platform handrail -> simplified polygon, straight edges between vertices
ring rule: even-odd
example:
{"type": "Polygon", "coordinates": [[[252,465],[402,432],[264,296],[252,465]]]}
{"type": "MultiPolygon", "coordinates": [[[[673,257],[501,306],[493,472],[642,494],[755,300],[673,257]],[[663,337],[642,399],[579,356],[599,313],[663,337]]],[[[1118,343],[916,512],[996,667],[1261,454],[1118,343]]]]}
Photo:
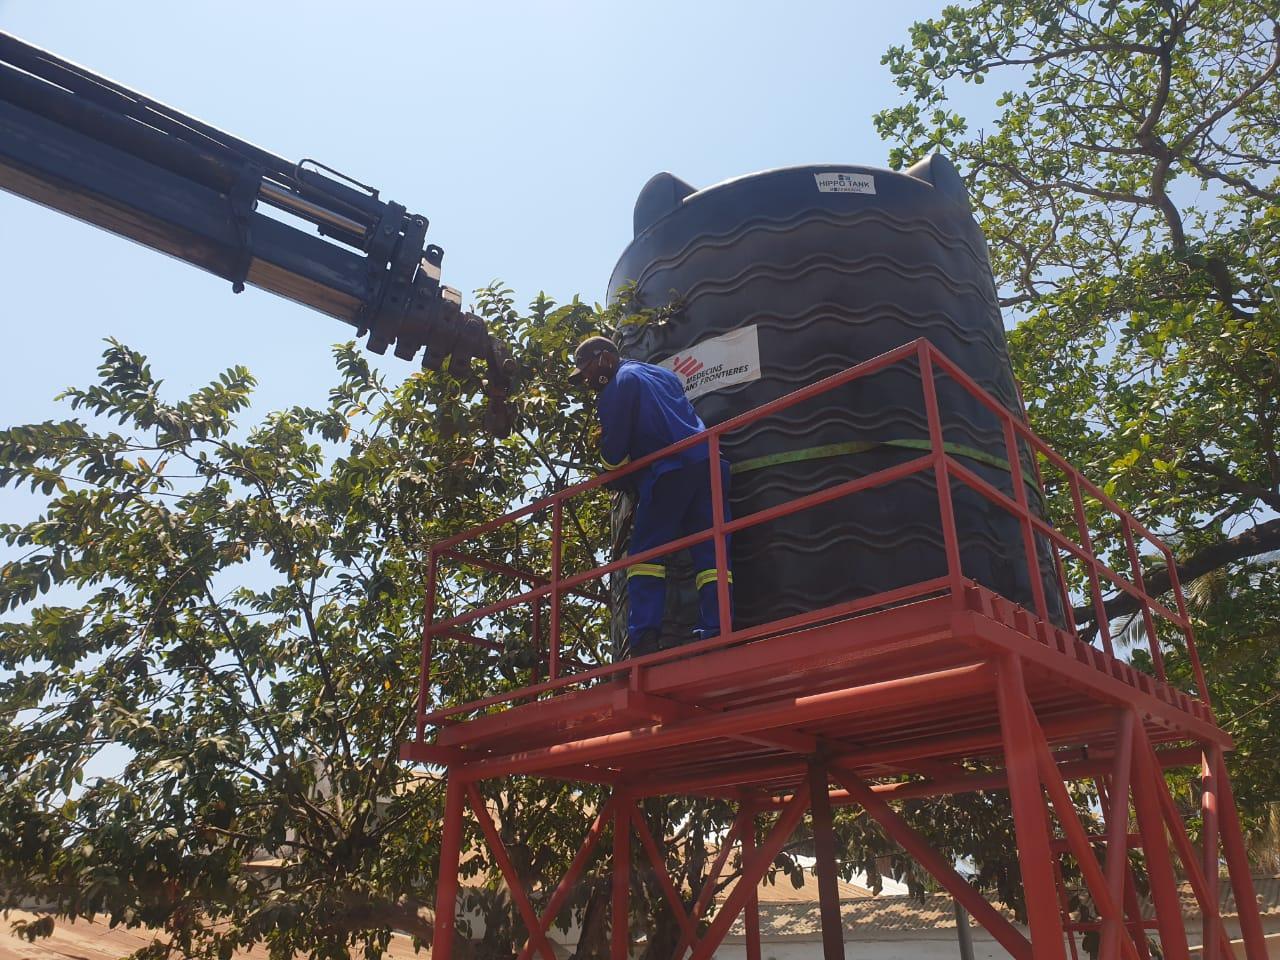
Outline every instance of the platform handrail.
{"type": "Polygon", "coordinates": [[[484,523],[433,543],[429,548],[417,712],[417,740],[422,741],[427,723],[440,723],[465,712],[552,691],[574,684],[757,638],[779,628],[782,622],[733,630],[728,575],[727,537],[739,531],[933,469],[946,565],[945,576],[788,619],[802,624],[834,613],[871,609],[892,593],[895,603],[945,589],[959,602],[966,587],[951,491],[953,482],[968,487],[1018,520],[1035,616],[1047,625],[1051,619],[1040,563],[1040,540],[1047,544],[1059,573],[1064,619],[1074,637],[1076,626],[1058,550],[1064,551],[1084,567],[1097,633],[1107,655],[1114,656],[1113,637],[1101,581],[1138,602],[1157,679],[1167,681],[1155,615],[1177,627],[1185,641],[1201,700],[1208,706],[1208,691],[1171,548],[1038,437],[1016,412],[1001,404],[925,338],[917,339],[712,426],[707,430],[607,472],[573,484],[484,523]],[[912,358],[918,361],[930,450],[917,458],[739,517],[728,519],[720,473],[721,436],[814,397],[912,358]],[[709,540],[715,544],[720,637],[566,675],[562,669],[562,598],[569,593],[583,594],[583,585],[635,565],[660,558],[709,540]],[[563,515],[566,502],[703,443],[707,445],[712,497],[712,524],[700,532],[566,576],[563,569],[563,515]],[[522,688],[432,712],[428,708],[435,637],[448,637],[492,650],[494,644],[457,629],[527,603],[534,622],[534,645],[541,652],[542,607],[548,599],[550,608],[546,664],[548,676],[522,688]],[[996,416],[1001,427],[1013,491],[1012,498],[956,459],[946,446],[935,378],[939,371],[996,416]],[[535,573],[463,551],[460,545],[507,526],[551,512],[551,574],[535,573]],[[521,593],[438,621],[434,620],[441,561],[455,560],[532,585],[521,593]],[[1023,483],[1022,447],[1023,443],[1038,481],[1040,455],[1067,479],[1080,543],[1073,541],[1033,511],[1023,483]],[[1085,492],[1118,519],[1132,569],[1130,581],[1112,569],[1095,554],[1084,502],[1085,492]],[[1159,551],[1168,566],[1176,612],[1147,593],[1135,540],[1135,532],[1159,551]]]}

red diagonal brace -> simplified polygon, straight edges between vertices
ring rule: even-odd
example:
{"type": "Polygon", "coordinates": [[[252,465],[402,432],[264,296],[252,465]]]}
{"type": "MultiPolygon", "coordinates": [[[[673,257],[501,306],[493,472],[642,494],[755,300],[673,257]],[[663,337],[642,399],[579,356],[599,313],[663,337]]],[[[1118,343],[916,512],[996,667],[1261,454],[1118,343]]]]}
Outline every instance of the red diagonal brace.
{"type": "Polygon", "coordinates": [[[1032,944],[970,884],[956,872],[950,863],[932,847],[926,839],[911,827],[879,796],[852,771],[835,764],[831,768],[831,774],[867,811],[891,839],[915,858],[1004,948],[1016,960],[1033,960],[1032,944]]]}
{"type": "MultiPolygon", "coordinates": [[[[1081,824],[1060,772],[1052,757],[1042,731],[1031,706],[1023,694],[1023,707],[1034,746],[1041,780],[1048,792],[1062,828],[1104,922],[1114,929],[1123,923],[1123,912],[1119,900],[1111,895],[1110,887],[1088,839],[1087,833],[1081,824]]],[[[1130,937],[1125,936],[1120,939],[1121,950],[1128,960],[1137,960],[1136,946],[1130,937]]],[[[1121,847],[1128,847],[1126,838],[1121,847]]]]}
{"type": "Polygon", "coordinates": [[[1057,901],[1056,884],[1053,876],[1048,817],[1037,769],[1034,743],[1030,732],[1025,683],[1020,660],[1009,654],[1000,663],[996,689],[1008,781],[1030,930],[1037,960],[1066,960],[1063,944],[1065,933],[1057,901]]]}
{"type": "Polygon", "coordinates": [[[466,788],[471,807],[494,857],[505,879],[512,898],[516,905],[536,947],[545,960],[556,960],[554,951],[547,939],[535,910],[529,901],[519,877],[509,857],[504,844],[481,796],[474,785],[469,783],[466,788]]]}
{"type": "Polygon", "coordinates": [[[1221,748],[1216,745],[1208,748],[1219,791],[1221,839],[1235,899],[1247,960],[1267,960],[1268,950],[1265,939],[1233,794],[1221,748]]]}
{"type": "MultiPolygon", "coordinates": [[[[1129,868],[1128,851],[1128,801],[1132,768],[1134,714],[1124,710],[1118,718],[1117,751],[1111,775],[1110,797],[1113,805],[1119,797],[1119,808],[1103,809],[1107,824],[1106,876],[1108,889],[1113,903],[1121,906],[1124,902],[1126,875],[1129,868]]],[[[1119,950],[1120,942],[1125,930],[1122,916],[1117,924],[1113,918],[1108,918],[1103,924],[1099,960],[1115,960],[1119,950]]],[[[1141,936],[1145,943],[1145,934],[1140,930],[1135,933],[1135,937],[1141,936]]]]}
{"type": "Polygon", "coordinates": [[[1218,918],[1215,937],[1224,957],[1233,960],[1234,952],[1219,917],[1219,905],[1216,898],[1211,898],[1206,880],[1170,793],[1161,768],[1157,764],[1149,738],[1141,730],[1136,740],[1139,768],[1157,787],[1156,794],[1175,850],[1182,861],[1187,878],[1200,905],[1203,918],[1218,918]]]}
{"type": "Polygon", "coordinates": [[[638,808],[632,807],[631,818],[638,836],[653,866],[660,886],[676,919],[682,930],[684,940],[693,943],[697,938],[696,926],[689,917],[665,866],[665,856],[656,843],[638,808]]]}
{"type": "MultiPolygon", "coordinates": [[[[591,853],[602,835],[603,829],[613,810],[615,801],[612,797],[600,810],[587,835],[560,883],[554,891],[540,920],[537,928],[545,934],[564,905],[581,874],[591,853]]],[[[530,960],[534,946],[533,940],[529,939],[525,944],[519,956],[519,960],[530,960]]]]}
{"type": "Polygon", "coordinates": [[[1144,757],[1143,744],[1146,738],[1140,722],[1135,722],[1134,738],[1135,760],[1139,765],[1139,775],[1133,778],[1134,807],[1140,831],[1143,837],[1143,848],[1153,904],[1156,912],[1162,953],[1166,960],[1190,960],[1190,954],[1175,876],[1156,788],[1149,777],[1143,775],[1141,764],[1144,757]]]}
{"type": "MultiPolygon", "coordinates": [[[[719,851],[703,885],[698,898],[691,912],[691,919],[695,926],[711,903],[719,877],[736,841],[738,834],[754,815],[752,810],[744,805],[723,839],[719,851]]],[[[683,935],[674,954],[675,960],[682,960],[685,950],[692,946],[692,941],[683,935]]]]}
{"type": "Polygon", "coordinates": [[[752,895],[775,857],[789,838],[804,815],[809,801],[807,781],[801,785],[765,840],[745,862],[739,880],[701,940],[695,947],[689,960],[709,960],[748,899],[752,895]]]}

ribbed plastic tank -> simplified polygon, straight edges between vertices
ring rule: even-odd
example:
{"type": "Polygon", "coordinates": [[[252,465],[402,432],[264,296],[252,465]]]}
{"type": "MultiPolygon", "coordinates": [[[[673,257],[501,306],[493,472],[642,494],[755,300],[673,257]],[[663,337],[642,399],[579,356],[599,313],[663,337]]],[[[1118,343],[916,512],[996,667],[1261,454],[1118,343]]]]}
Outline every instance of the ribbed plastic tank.
{"type": "MultiPolygon", "coordinates": [[[[948,159],[935,154],[902,173],[858,166],[820,165],[769,170],[698,190],[666,172],[651,178],[636,201],[633,238],[609,280],[609,300],[625,297],[637,310],[662,308],[663,322],[622,326],[622,355],[687,371],[687,391],[705,422],[715,424],[923,336],[1011,411],[1021,411],[984,238],[971,215],[964,184],[948,159]]],[[[929,472],[741,532],[735,539],[736,626],[756,625],[944,575],[945,565],[934,477],[929,472]]],[[[929,448],[919,369],[914,360],[853,383],[725,437],[724,452],[732,465],[731,506],[737,517],[918,457],[929,448]]],[[[1030,582],[1019,525],[1010,515],[958,483],[953,491],[965,575],[1031,608],[1030,582]]],[[[937,378],[947,448],[961,462],[1009,494],[1013,487],[998,419],[948,378],[937,378]]],[[[668,570],[668,640],[689,635],[695,610],[687,563],[674,563],[668,570]]],[[[1048,547],[1041,542],[1040,571],[1053,620],[1062,619],[1062,591],[1048,547]]],[[[1023,472],[1033,506],[1042,500],[1024,452],[1023,472]]],[[[615,592],[615,639],[621,630],[624,601],[619,583],[615,592]]]]}

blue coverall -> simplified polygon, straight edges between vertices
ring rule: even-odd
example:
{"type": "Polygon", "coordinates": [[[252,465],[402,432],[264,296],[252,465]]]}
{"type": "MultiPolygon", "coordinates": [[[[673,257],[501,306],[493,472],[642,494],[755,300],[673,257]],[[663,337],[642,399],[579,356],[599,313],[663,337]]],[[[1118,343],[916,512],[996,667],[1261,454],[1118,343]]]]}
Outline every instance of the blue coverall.
{"type": "MultiPolygon", "coordinates": [[[[686,397],[681,379],[663,367],[625,359],[613,379],[597,396],[597,410],[601,426],[601,452],[606,470],[616,468],[707,429],[686,397]]],[[[637,477],[638,494],[629,553],[633,555],[712,526],[712,507],[707,445],[703,442],[654,462],[637,477]]],[[[661,629],[665,603],[665,563],[652,561],[627,568],[629,608],[628,635],[633,644],[647,632],[661,629]]],[[[699,603],[698,633],[705,638],[720,632],[714,543],[709,539],[691,548],[699,603]]],[[[719,479],[725,494],[725,518],[729,518],[727,495],[729,470],[722,460],[719,479]]]]}

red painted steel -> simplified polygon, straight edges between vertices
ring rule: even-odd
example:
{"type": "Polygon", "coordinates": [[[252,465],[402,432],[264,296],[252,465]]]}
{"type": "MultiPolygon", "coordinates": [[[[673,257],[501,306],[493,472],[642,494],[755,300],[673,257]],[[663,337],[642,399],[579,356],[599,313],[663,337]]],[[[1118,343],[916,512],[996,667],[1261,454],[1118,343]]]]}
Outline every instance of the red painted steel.
{"type": "Polygon", "coordinates": [[[1047,814],[1037,769],[1034,746],[1028,724],[1025,687],[1021,664],[1015,657],[1007,656],[1000,665],[996,689],[1000,720],[1004,741],[1004,754],[1028,918],[1032,939],[1036,946],[1036,960],[1066,960],[1063,945],[1064,931],[1058,907],[1047,814]]]}
{"type": "Polygon", "coordinates": [[[473,783],[466,785],[467,796],[474,815],[481,828],[491,853],[494,857],[506,882],[508,890],[543,960],[556,960],[555,953],[541,927],[539,919],[530,903],[505,847],[480,794],[473,783]]]}
{"type": "Polygon", "coordinates": [[[630,811],[631,821],[652,866],[660,887],[672,913],[681,928],[684,939],[694,944],[698,940],[695,924],[688,914],[677,890],[666,868],[665,855],[653,837],[639,809],[633,806],[630,811]]]}
{"type": "MultiPolygon", "coordinates": [[[[760,922],[757,890],[753,888],[747,896],[744,913],[746,934],[746,948],[747,960],[761,960],[760,922]]],[[[744,862],[748,861],[754,854],[756,846],[756,821],[752,814],[742,834],[742,854],[744,862]]]]}
{"type": "Polygon", "coordinates": [[[808,773],[815,855],[815,872],[819,887],[819,903],[824,960],[845,960],[843,929],[840,905],[829,781],[825,764],[816,761],[810,764],[808,773]]]}
{"type": "MultiPolygon", "coordinates": [[[[1201,846],[1203,859],[1202,868],[1205,876],[1209,900],[1217,904],[1219,897],[1219,820],[1216,775],[1208,756],[1202,756],[1201,769],[1201,811],[1202,817],[1201,846]]],[[[1202,926],[1203,960],[1221,960],[1217,948],[1218,936],[1222,929],[1222,922],[1215,909],[1204,913],[1202,926]]]]}
{"type": "MultiPolygon", "coordinates": [[[[690,919],[696,925],[704,915],[716,892],[716,887],[724,867],[745,824],[750,822],[754,814],[749,808],[741,810],[723,839],[715,860],[706,878],[704,878],[702,887],[690,913],[690,919]]],[[[683,960],[685,950],[691,946],[692,942],[686,934],[680,939],[675,952],[675,960],[683,960]]]]}
{"type": "Polygon", "coordinates": [[[611,960],[630,960],[631,829],[630,824],[631,799],[625,795],[619,797],[619,803],[615,810],[613,827],[614,831],[613,862],[611,866],[612,879],[611,914],[611,960]]]}
{"type": "MultiPolygon", "coordinates": [[[[609,821],[618,806],[616,796],[603,806],[589,829],[583,842],[561,881],[556,887],[536,928],[544,934],[549,930],[556,917],[566,904],[575,884],[580,878],[596,845],[602,836],[604,827],[609,821]]],[[[525,944],[519,956],[519,960],[530,960],[534,946],[534,941],[531,937],[525,944]]],[[[433,949],[432,957],[448,960],[450,953],[437,955],[433,949]]]]}
{"type": "MultiPolygon", "coordinates": [[[[1099,930],[1102,960],[1149,960],[1146,927],[1156,930],[1169,960],[1188,957],[1168,846],[1170,837],[1205,914],[1206,960],[1233,960],[1217,904],[1219,845],[1238,902],[1247,960],[1265,960],[1261,926],[1222,752],[1232,741],[1213,721],[1207,684],[1171,550],[926,341],[918,340],[720,424],[699,435],[438,542],[429,549],[415,735],[403,755],[448,767],[436,903],[456,903],[464,810],[468,801],[530,933],[519,958],[550,955],[548,930],[586,869],[607,824],[613,826],[610,957],[628,957],[634,828],[683,932],[675,959],[708,960],[743,909],[748,960],[761,958],[756,886],[810,807],[821,838],[830,807],[858,803],[1018,960],[1064,960],[1077,932],[1099,930]],[[926,471],[933,473],[946,569],[942,576],[749,628],[731,624],[726,539],[729,535],[926,471]],[[896,365],[918,369],[929,436],[929,452],[905,463],[728,521],[717,469],[722,437],[832,389],[896,365]],[[598,663],[564,632],[566,617],[601,595],[596,583],[627,568],[709,540],[715,547],[721,636],[621,663],[598,663]],[[699,442],[708,444],[713,496],[712,526],[662,546],[578,572],[564,570],[563,514],[573,499],[699,442]],[[535,916],[475,785],[481,780],[525,774],[614,786],[541,916],[535,916]],[[1029,940],[889,805],[904,799],[991,790],[1010,792],[1032,936],[1029,940]],[[671,792],[735,802],[736,818],[690,912],[667,874],[661,845],[634,812],[637,799],[671,792]],[[1011,554],[1027,566],[1031,611],[965,578],[952,498],[954,485],[964,484],[1018,521],[1021,542],[1011,554]],[[506,654],[512,638],[481,640],[483,620],[529,607],[530,683],[503,683],[474,703],[436,703],[438,668],[459,642],[506,654]],[[970,393],[999,420],[1009,465],[1011,494],[999,489],[947,452],[938,376],[970,393]],[[1154,679],[1116,658],[1103,587],[1135,600],[1151,645],[1154,679]],[[1203,778],[1204,851],[1193,851],[1162,781],[1163,766],[1198,764],[1203,778]],[[550,571],[526,571],[479,551],[484,537],[544,523],[550,517],[550,571]],[[1074,541],[1035,513],[1026,490],[1025,461],[1039,484],[1042,460],[1062,476],[1074,515],[1074,541]],[[1079,598],[1092,612],[1098,647],[1085,642],[1074,622],[1052,624],[1041,566],[1051,560],[1068,614],[1074,598],[1063,577],[1063,561],[1077,565],[1079,598]],[[444,613],[436,609],[438,586],[447,582],[458,604],[454,565],[487,571],[516,584],[515,596],[473,597],[444,613]],[[1058,856],[1066,852],[1077,860],[1101,919],[1080,923],[1061,912],[1058,856]],[[1066,786],[1073,780],[1095,780],[1107,830],[1088,836],[1066,786]],[[1150,924],[1140,916],[1129,829],[1131,800],[1156,909],[1150,924]],[[742,845],[742,875],[699,938],[698,929],[735,840],[742,845]],[[1187,653],[1197,697],[1171,686],[1166,677],[1160,632],[1181,634],[1169,650],[1187,653]],[[1170,571],[1172,602],[1147,593],[1138,538],[1157,550],[1170,571]],[[779,819],[757,846],[755,815],[777,809],[779,819]],[[1114,524],[1121,542],[1096,542],[1089,520],[1101,513],[1098,530],[1114,524]],[[1109,557],[1127,558],[1128,577],[1110,568],[1109,557]],[[831,789],[817,765],[823,765],[844,789],[831,789]],[[1067,839],[1054,840],[1050,809],[1067,839]]],[[[455,935],[448,908],[440,910],[433,946],[435,960],[451,960],[455,935]]],[[[839,927],[827,896],[827,926],[839,927]]]]}

